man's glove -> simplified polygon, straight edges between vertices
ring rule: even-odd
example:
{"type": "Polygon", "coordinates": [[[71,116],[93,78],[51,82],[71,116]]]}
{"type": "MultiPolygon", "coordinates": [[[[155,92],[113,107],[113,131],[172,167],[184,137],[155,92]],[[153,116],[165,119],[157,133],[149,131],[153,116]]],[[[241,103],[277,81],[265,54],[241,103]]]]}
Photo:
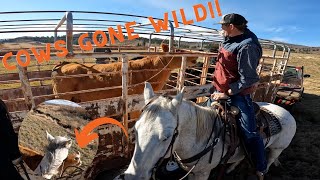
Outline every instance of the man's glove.
{"type": "Polygon", "coordinates": [[[211,98],[217,101],[217,100],[224,99],[228,99],[229,97],[227,94],[223,93],[213,93],[212,95],[211,93],[211,98]]]}

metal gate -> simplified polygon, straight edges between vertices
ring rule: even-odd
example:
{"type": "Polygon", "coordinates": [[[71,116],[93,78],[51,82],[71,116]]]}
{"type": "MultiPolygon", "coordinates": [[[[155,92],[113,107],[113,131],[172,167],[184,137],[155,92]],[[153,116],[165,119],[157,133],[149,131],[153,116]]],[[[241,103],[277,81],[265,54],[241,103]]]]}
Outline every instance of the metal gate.
{"type": "MultiPolygon", "coordinates": [[[[142,94],[128,95],[128,91],[131,72],[128,68],[129,57],[142,56],[173,56],[182,57],[181,67],[173,72],[166,82],[166,87],[158,93],[169,93],[173,94],[187,84],[185,96],[187,99],[198,98],[198,102],[204,99],[200,97],[208,96],[211,85],[211,79],[212,73],[208,73],[208,69],[214,69],[214,65],[211,60],[218,57],[216,52],[210,52],[210,48],[216,47],[223,39],[215,29],[192,25],[176,28],[172,26],[170,30],[158,33],[154,32],[150,23],[144,23],[147,17],[129,14],[121,14],[102,12],[70,11],[71,12],[57,11],[23,11],[19,12],[0,12],[1,24],[0,32],[3,37],[14,34],[29,33],[33,35],[47,33],[53,33],[53,42],[60,39],[58,33],[65,33],[65,41],[69,54],[64,58],[57,57],[55,54],[51,54],[50,62],[38,63],[31,53],[31,64],[27,67],[17,66],[17,71],[9,71],[1,67],[0,78],[0,98],[4,100],[8,107],[16,131],[18,131],[21,123],[29,110],[39,104],[54,97],[51,84],[51,68],[61,61],[94,63],[94,58],[117,57],[122,64],[121,74],[122,80],[122,87],[109,87],[62,93],[63,94],[78,94],[120,88],[122,89],[122,96],[79,103],[89,111],[94,118],[119,115],[123,118],[118,120],[124,124],[130,134],[130,141],[128,145],[124,140],[123,135],[118,127],[108,126],[99,126],[99,149],[92,165],[86,172],[86,178],[93,178],[101,171],[114,168],[114,162],[120,162],[119,157],[129,158],[134,146],[133,127],[136,119],[128,119],[128,113],[140,110],[144,103],[142,94]],[[124,23],[132,20],[136,21],[135,33],[148,38],[143,40],[144,46],[129,46],[125,44],[109,45],[112,53],[86,52],[82,51],[74,42],[79,33],[93,32],[108,27],[113,27],[117,25],[112,23],[124,23]],[[167,38],[169,42],[169,52],[160,52],[155,42],[167,38]],[[197,57],[201,67],[186,67],[186,58],[192,56],[197,57]],[[173,47],[182,48],[188,46],[193,48],[193,53],[176,52],[173,47]],[[30,14],[36,17],[49,17],[45,18],[24,19],[30,14]],[[21,19],[10,18],[10,14],[20,15],[21,19]],[[196,73],[191,73],[186,69],[192,69],[196,73]]],[[[254,94],[254,100],[259,101],[273,102],[290,55],[290,47],[267,40],[260,39],[261,44],[266,48],[271,48],[268,55],[264,55],[257,70],[262,77],[257,90],[254,94]],[[280,49],[282,54],[277,56],[280,49]]],[[[21,47],[21,44],[16,44],[11,47],[1,47],[1,60],[7,52],[14,52],[9,62],[14,63],[17,51],[24,49],[30,52],[29,47],[21,47]]],[[[96,74],[83,74],[67,76],[57,76],[53,78],[69,78],[86,77],[94,75],[104,75],[108,73],[100,73],[96,74]]],[[[32,43],[39,49],[45,49],[44,43],[32,43]]],[[[126,160],[117,165],[121,166],[126,160]]]]}

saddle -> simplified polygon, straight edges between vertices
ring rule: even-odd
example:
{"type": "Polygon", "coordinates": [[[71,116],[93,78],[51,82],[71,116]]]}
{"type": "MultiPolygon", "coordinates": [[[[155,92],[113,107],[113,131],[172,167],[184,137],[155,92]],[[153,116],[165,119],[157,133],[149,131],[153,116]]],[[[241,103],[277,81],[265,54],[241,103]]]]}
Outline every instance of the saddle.
{"type": "MultiPolygon", "coordinates": [[[[172,157],[165,159],[160,159],[155,167],[154,172],[154,179],[158,180],[165,179],[179,179],[184,177],[192,171],[193,167],[189,168],[183,164],[187,163],[194,162],[200,159],[204,155],[211,152],[209,163],[211,163],[212,157],[212,153],[217,142],[219,142],[221,135],[222,137],[222,142],[225,144],[222,146],[228,145],[227,151],[224,157],[220,160],[221,168],[220,174],[218,179],[221,179],[221,176],[224,172],[224,170],[229,159],[234,155],[235,151],[238,147],[242,145],[240,138],[240,131],[238,130],[237,121],[239,113],[239,109],[233,106],[229,106],[226,100],[220,100],[220,102],[212,104],[213,108],[217,111],[218,116],[215,117],[214,123],[220,115],[220,118],[223,123],[223,127],[215,134],[212,142],[209,146],[199,153],[187,159],[182,159],[174,152],[172,157]]],[[[270,112],[264,108],[260,108],[258,104],[254,103],[254,109],[256,114],[257,124],[257,130],[261,133],[263,133],[263,137],[268,137],[281,131],[281,126],[277,118],[270,112]]],[[[208,100],[197,105],[204,106],[208,106],[208,100]]],[[[250,160],[250,156],[248,156],[250,160]]]]}
{"type": "MultiPolygon", "coordinates": [[[[229,144],[228,149],[226,154],[221,161],[222,165],[228,164],[227,162],[234,154],[237,147],[242,146],[245,148],[241,142],[240,136],[241,138],[240,132],[237,121],[240,112],[238,108],[233,106],[229,106],[226,99],[224,99],[217,102],[212,102],[211,107],[215,108],[220,116],[224,124],[225,133],[223,135],[223,139],[224,143],[229,144]]],[[[268,138],[265,147],[268,143],[271,136],[276,134],[281,131],[281,125],[277,117],[271,112],[264,108],[259,106],[257,103],[253,102],[255,115],[256,117],[257,130],[260,134],[262,138],[268,138]]]]}
{"type": "MultiPolygon", "coordinates": [[[[260,134],[262,138],[269,138],[273,135],[278,134],[281,130],[281,125],[277,117],[271,112],[265,108],[259,106],[257,103],[253,102],[253,105],[254,109],[257,128],[257,131],[261,133],[260,134]]],[[[224,123],[232,123],[232,121],[237,128],[237,124],[238,125],[235,120],[237,119],[239,114],[239,110],[238,108],[234,106],[230,106],[226,104],[226,100],[221,100],[219,104],[219,102],[215,102],[211,104],[211,107],[216,108],[219,114],[222,118],[224,123]]]]}

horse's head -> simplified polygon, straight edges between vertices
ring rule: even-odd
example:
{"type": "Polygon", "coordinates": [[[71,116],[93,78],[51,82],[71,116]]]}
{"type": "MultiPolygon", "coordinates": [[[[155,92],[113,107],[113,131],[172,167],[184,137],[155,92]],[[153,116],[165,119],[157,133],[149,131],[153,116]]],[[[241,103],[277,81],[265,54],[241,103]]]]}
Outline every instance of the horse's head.
{"type": "Polygon", "coordinates": [[[59,136],[54,137],[46,131],[47,137],[47,141],[48,139],[49,144],[47,147],[45,154],[42,160],[35,171],[37,175],[38,174],[47,179],[51,179],[52,176],[57,174],[59,168],[67,157],[72,143],[72,140],[68,138],[59,136]]]}
{"type": "Polygon", "coordinates": [[[125,179],[135,180],[136,179],[150,179],[152,175],[153,168],[159,160],[164,157],[169,157],[171,151],[169,150],[173,144],[174,140],[172,140],[175,135],[176,129],[178,125],[177,114],[177,109],[182,102],[183,94],[181,91],[175,98],[162,97],[164,96],[155,97],[153,90],[150,84],[146,83],[144,91],[144,99],[146,104],[140,117],[138,121],[136,122],[135,127],[136,138],[134,154],[130,164],[128,168],[122,176],[125,179]]]}

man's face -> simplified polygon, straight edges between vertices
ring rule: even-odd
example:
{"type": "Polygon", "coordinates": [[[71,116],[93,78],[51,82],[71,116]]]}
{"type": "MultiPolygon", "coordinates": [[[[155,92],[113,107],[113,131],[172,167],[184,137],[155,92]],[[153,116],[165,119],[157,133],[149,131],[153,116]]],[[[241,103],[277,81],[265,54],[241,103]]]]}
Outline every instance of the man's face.
{"type": "Polygon", "coordinates": [[[221,24],[222,34],[225,38],[226,37],[230,36],[231,31],[232,29],[231,24],[221,24]]]}

